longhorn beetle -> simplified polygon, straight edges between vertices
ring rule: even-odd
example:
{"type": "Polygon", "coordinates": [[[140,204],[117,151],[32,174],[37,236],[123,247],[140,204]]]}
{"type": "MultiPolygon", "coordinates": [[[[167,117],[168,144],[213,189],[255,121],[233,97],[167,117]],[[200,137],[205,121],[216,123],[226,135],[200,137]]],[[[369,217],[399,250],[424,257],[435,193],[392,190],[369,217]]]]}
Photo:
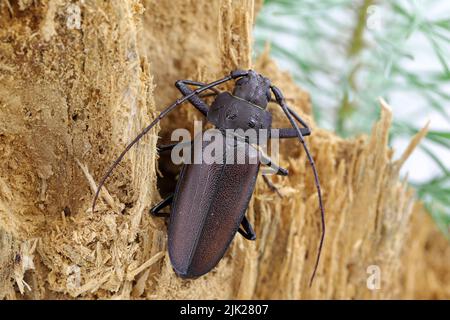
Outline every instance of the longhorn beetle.
{"type": "MultiPolygon", "coordinates": [[[[170,259],[175,272],[183,278],[195,278],[208,272],[217,265],[237,232],[250,240],[256,240],[255,233],[245,214],[255,186],[256,180],[263,155],[258,151],[257,164],[184,164],[174,192],[151,209],[152,214],[161,215],[160,210],[171,204],[171,210],[168,231],[168,247],[170,259]]],[[[318,267],[325,234],[325,224],[321,190],[318,174],[313,159],[303,137],[311,134],[311,130],[298,114],[288,107],[280,90],[271,84],[270,80],[252,70],[234,70],[228,76],[207,84],[189,80],[179,80],[175,84],[183,96],[166,108],[128,145],[114,162],[100,181],[92,206],[93,213],[102,186],[127,152],[164,117],[187,100],[199,111],[218,129],[223,133],[227,129],[271,129],[272,115],[266,108],[269,102],[274,101],[279,105],[293,127],[279,129],[279,138],[298,138],[302,145],[312,169],[318,196],[322,230],[314,269],[310,281],[310,287],[318,267]],[[219,91],[214,87],[231,80],[236,80],[233,93],[219,91]],[[199,95],[206,90],[211,90],[216,97],[210,108],[202,98],[208,94],[199,95]],[[188,86],[196,86],[195,91],[188,86]],[[272,92],[276,100],[271,100],[272,92]]],[[[274,168],[279,175],[288,175],[288,171],[274,164],[268,158],[264,163],[274,168]]],[[[176,144],[159,147],[160,151],[171,150],[176,144]]],[[[274,189],[267,178],[263,176],[264,180],[274,189]]],[[[246,156],[253,157],[248,150],[246,156]]]]}

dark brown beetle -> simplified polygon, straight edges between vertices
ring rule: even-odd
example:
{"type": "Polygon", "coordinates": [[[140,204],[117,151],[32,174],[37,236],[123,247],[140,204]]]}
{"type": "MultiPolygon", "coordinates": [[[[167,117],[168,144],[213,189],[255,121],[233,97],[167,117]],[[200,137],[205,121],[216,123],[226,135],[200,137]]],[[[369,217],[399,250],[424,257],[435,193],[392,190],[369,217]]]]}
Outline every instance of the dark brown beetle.
{"type": "MultiPolygon", "coordinates": [[[[249,147],[245,152],[247,157],[258,159],[255,164],[240,164],[218,163],[184,164],[175,191],[150,210],[155,215],[161,215],[160,210],[171,204],[168,238],[169,255],[175,272],[180,276],[186,278],[193,278],[203,275],[215,267],[225,253],[236,233],[240,233],[249,240],[255,240],[256,236],[245,215],[251,197],[253,193],[262,158],[265,164],[275,169],[277,174],[288,175],[287,170],[277,166],[259,152],[249,147]]],[[[171,111],[187,100],[224,134],[226,129],[271,129],[272,117],[266,109],[272,93],[293,127],[279,129],[279,138],[298,138],[303,145],[314,174],[318,195],[321,216],[322,230],[316,262],[310,285],[314,277],[318,266],[325,233],[324,212],[320,184],[314,162],[304,140],[304,136],[310,135],[310,128],[294,111],[287,106],[280,90],[271,84],[270,80],[251,70],[247,71],[235,70],[228,76],[208,84],[187,80],[180,80],[174,83],[184,96],[168,107],[128,145],[101,180],[93,202],[93,211],[101,188],[107,178],[129,149],[159,121],[171,111]],[[213,87],[233,79],[237,79],[233,93],[225,92],[220,93],[213,87]],[[201,93],[206,90],[210,90],[217,96],[210,108],[202,99],[201,93]],[[192,90],[188,85],[197,86],[197,90],[192,90]]],[[[231,148],[237,148],[247,144],[244,140],[238,141],[231,148]]],[[[171,150],[176,144],[159,147],[160,151],[171,150]]],[[[202,148],[193,152],[203,152],[208,143],[203,143],[202,148]]],[[[263,176],[271,188],[275,189],[268,179],[263,176]]]]}

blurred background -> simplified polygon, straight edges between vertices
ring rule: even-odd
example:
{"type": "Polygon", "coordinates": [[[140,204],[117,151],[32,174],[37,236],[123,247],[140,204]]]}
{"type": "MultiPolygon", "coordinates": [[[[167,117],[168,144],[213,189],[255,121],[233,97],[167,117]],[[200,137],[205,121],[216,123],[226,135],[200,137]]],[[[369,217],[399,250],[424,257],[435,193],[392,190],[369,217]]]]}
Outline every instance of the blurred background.
{"type": "Polygon", "coordinates": [[[272,56],[283,69],[289,70],[299,84],[311,94],[315,117],[319,125],[344,137],[350,137],[369,132],[379,117],[380,107],[377,98],[382,97],[392,106],[394,117],[389,143],[395,150],[395,156],[399,157],[414,134],[430,120],[430,130],[426,138],[404,166],[402,173],[413,187],[444,234],[450,239],[450,29],[450,0],[387,0],[383,1],[365,0],[265,0],[254,30],[256,40],[255,55],[259,55],[269,43],[272,56]]]}

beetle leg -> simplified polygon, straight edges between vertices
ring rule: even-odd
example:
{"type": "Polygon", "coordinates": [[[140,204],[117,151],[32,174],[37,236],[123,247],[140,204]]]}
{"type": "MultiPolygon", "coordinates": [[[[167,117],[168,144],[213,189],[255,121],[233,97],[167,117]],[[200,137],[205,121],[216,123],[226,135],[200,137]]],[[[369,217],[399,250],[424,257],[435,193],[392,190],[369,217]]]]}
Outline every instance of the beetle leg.
{"type": "MultiPolygon", "coordinates": [[[[185,85],[191,85],[199,87],[202,87],[206,85],[205,83],[197,81],[191,80],[178,80],[177,83],[183,83],[185,85]]],[[[219,94],[220,92],[219,90],[213,87],[213,88],[209,89],[212,91],[216,94],[219,94]]],[[[205,93],[204,95],[206,95],[205,93]]]]}
{"type": "Polygon", "coordinates": [[[158,151],[159,153],[167,151],[171,151],[178,143],[172,143],[174,144],[161,145],[157,146],[158,151]]]}
{"type": "Polygon", "coordinates": [[[174,195],[173,193],[167,197],[150,209],[150,213],[155,216],[162,217],[164,217],[168,215],[168,213],[161,213],[160,211],[166,207],[172,204],[174,195]]]}
{"type": "Polygon", "coordinates": [[[192,144],[192,141],[188,141],[186,142],[178,142],[170,144],[157,146],[157,148],[159,153],[167,151],[171,151],[175,146],[180,145],[188,144],[192,144]]]}
{"type": "Polygon", "coordinates": [[[275,170],[277,175],[287,176],[288,174],[288,170],[284,168],[280,167],[272,162],[272,160],[267,156],[264,153],[260,152],[260,160],[261,164],[264,164],[270,167],[275,170]]]}
{"type": "Polygon", "coordinates": [[[239,228],[238,231],[242,236],[248,240],[250,240],[252,241],[256,239],[256,235],[252,226],[246,217],[245,215],[241,223],[243,229],[239,228]]]}
{"type": "MultiPolygon", "coordinates": [[[[286,107],[289,113],[305,128],[310,129],[310,128],[306,122],[290,107],[286,105],[286,107]]],[[[271,98],[270,101],[271,102],[273,102],[279,104],[279,101],[276,100],[271,98]]],[[[280,96],[279,99],[281,98],[280,96]]]]}
{"type": "MultiPolygon", "coordinates": [[[[281,128],[279,129],[271,129],[274,130],[278,130],[278,138],[282,139],[285,138],[297,138],[298,136],[297,132],[295,128],[281,128]]],[[[301,132],[303,136],[307,136],[311,134],[311,132],[309,128],[300,128],[301,132]]]]}
{"type": "Polygon", "coordinates": [[[284,197],[283,196],[280,192],[278,188],[272,183],[272,181],[268,179],[266,175],[262,175],[264,182],[266,183],[270,190],[277,193],[280,198],[284,197]]]}
{"type": "MultiPolygon", "coordinates": [[[[192,93],[193,91],[192,89],[188,87],[188,85],[192,85],[201,87],[205,85],[205,84],[200,82],[189,80],[179,80],[175,82],[175,85],[181,93],[185,96],[186,96],[192,93]]],[[[187,100],[198,110],[206,117],[209,107],[198,95],[194,95],[187,100]]],[[[219,91],[214,88],[210,89],[213,90],[216,95],[219,91]]]]}
{"type": "MultiPolygon", "coordinates": [[[[293,109],[286,105],[287,106],[285,106],[289,114],[295,118],[303,127],[304,128],[299,128],[301,132],[302,136],[307,136],[311,134],[311,129],[308,125],[293,109]]],[[[279,138],[291,138],[298,137],[298,135],[295,128],[281,128],[275,130],[279,130],[279,138]]],[[[269,101],[272,102],[279,103],[279,101],[272,99],[269,101]]],[[[281,98],[280,96],[279,99],[281,98]]]]}

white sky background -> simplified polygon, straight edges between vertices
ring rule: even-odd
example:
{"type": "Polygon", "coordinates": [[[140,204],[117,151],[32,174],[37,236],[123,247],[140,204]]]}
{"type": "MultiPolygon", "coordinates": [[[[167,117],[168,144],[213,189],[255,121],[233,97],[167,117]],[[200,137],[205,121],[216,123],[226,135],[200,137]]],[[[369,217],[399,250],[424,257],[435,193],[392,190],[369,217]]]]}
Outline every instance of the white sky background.
{"type": "MultiPolygon", "coordinates": [[[[450,131],[449,124],[437,111],[430,108],[423,108],[425,102],[405,92],[399,92],[392,95],[390,102],[393,108],[394,117],[413,123],[418,127],[422,127],[430,119],[430,129],[450,131]]],[[[405,44],[408,49],[410,49],[414,56],[414,60],[404,60],[405,67],[413,71],[423,72],[443,70],[432,50],[430,43],[420,34],[414,33],[411,37],[405,44]]],[[[402,170],[402,174],[408,173],[411,181],[416,182],[423,182],[439,174],[440,170],[436,164],[421,150],[417,149],[412,155],[402,170]]],[[[434,5],[423,8],[422,12],[425,19],[429,19],[448,18],[450,11],[450,1],[445,0],[441,1],[433,1],[434,5]]],[[[450,150],[444,148],[427,142],[426,146],[437,153],[442,161],[450,170],[450,150]]],[[[405,149],[408,143],[408,139],[397,139],[393,141],[393,147],[399,151],[405,149]]],[[[450,113],[449,101],[444,107],[449,115],[450,113]]],[[[446,92],[450,94],[450,86],[447,85],[446,92]]]]}
{"type": "MultiPolygon", "coordinates": [[[[395,119],[403,120],[421,129],[430,119],[430,129],[450,131],[449,124],[437,111],[424,105],[425,101],[413,93],[399,90],[390,90],[389,100],[395,119]]],[[[413,56],[413,59],[401,59],[402,67],[418,73],[430,71],[440,71],[442,68],[428,40],[417,31],[403,43],[402,48],[413,56]]],[[[424,182],[437,175],[441,172],[438,166],[422,151],[417,149],[405,164],[402,171],[403,175],[407,173],[411,182],[424,182]]],[[[325,57],[324,65],[329,66],[329,72],[319,73],[315,80],[323,86],[332,88],[342,82],[336,74],[347,65],[347,61],[343,60],[345,47],[340,48],[338,43],[334,49],[324,47],[320,54],[325,57]]],[[[448,18],[450,14],[450,1],[446,0],[426,1],[417,0],[415,4],[424,8],[418,10],[423,16],[418,19],[426,19],[435,20],[439,18],[448,18]]],[[[333,18],[341,24],[342,28],[333,28],[329,30],[329,34],[335,34],[337,39],[345,43],[345,36],[350,38],[351,34],[343,34],[341,29],[351,29],[355,22],[354,12],[339,8],[329,8],[333,18]]],[[[300,43],[295,35],[283,34],[281,40],[279,31],[271,36],[269,32],[262,37],[275,41],[279,45],[292,51],[303,50],[302,55],[314,57],[314,52],[307,52],[313,50],[304,42],[300,43]]],[[[387,14],[382,6],[376,6],[376,13],[372,17],[368,27],[379,28],[379,32],[389,32],[389,27],[384,21],[387,14]]],[[[325,94],[319,94],[312,91],[314,103],[326,108],[336,108],[336,97],[325,94]]],[[[278,15],[274,9],[273,16],[277,23],[290,27],[299,25],[299,14],[287,15],[278,15]]],[[[430,150],[435,150],[442,162],[450,169],[450,151],[430,143],[425,144],[430,150]]],[[[395,157],[398,158],[406,147],[410,139],[398,138],[392,141],[392,146],[396,150],[395,157]]],[[[283,69],[292,70],[299,69],[292,62],[277,58],[276,60],[283,69]]],[[[324,120],[324,126],[332,130],[333,119],[329,118],[327,126],[327,114],[324,120]]],[[[450,102],[446,101],[444,107],[450,116],[450,102]]],[[[445,91],[450,95],[450,86],[446,86],[445,91]]],[[[374,106],[378,96],[373,96],[374,106]]],[[[308,85],[303,85],[300,80],[300,85],[308,89],[308,85]]],[[[318,23],[320,23],[320,14],[318,14],[318,23]]],[[[329,25],[324,23],[324,29],[329,25]]],[[[371,42],[376,39],[367,39],[371,42]]],[[[400,2],[412,2],[405,0],[400,2]]]]}

